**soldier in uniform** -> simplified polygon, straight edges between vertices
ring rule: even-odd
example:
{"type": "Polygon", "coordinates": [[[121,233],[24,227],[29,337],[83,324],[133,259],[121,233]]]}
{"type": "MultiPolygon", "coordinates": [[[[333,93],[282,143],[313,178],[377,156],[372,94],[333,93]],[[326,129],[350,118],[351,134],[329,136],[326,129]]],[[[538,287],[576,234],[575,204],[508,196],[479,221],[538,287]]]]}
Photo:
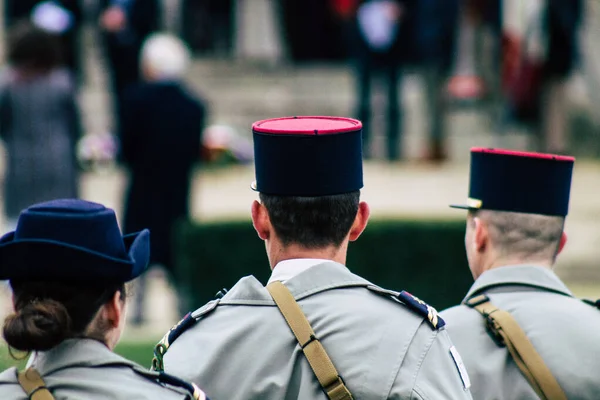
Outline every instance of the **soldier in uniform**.
{"type": "Polygon", "coordinates": [[[146,269],[149,258],[149,232],[145,230],[135,234],[122,236],[113,211],[99,204],[78,200],[57,200],[31,206],[20,215],[16,231],[8,233],[0,239],[0,279],[9,280],[13,293],[14,313],[7,317],[3,326],[3,335],[10,348],[24,352],[33,352],[28,368],[20,373],[13,367],[0,374],[0,398],[9,400],[96,399],[206,399],[204,393],[194,385],[172,376],[152,372],[112,352],[119,339],[125,323],[126,299],[125,283],[137,277],[146,269]]]}
{"type": "Polygon", "coordinates": [[[370,207],[359,199],[362,186],[361,121],[331,117],[291,117],[256,122],[253,126],[256,178],[252,186],[259,194],[260,200],[252,203],[251,214],[254,227],[265,244],[272,274],[266,287],[253,276],[244,277],[230,290],[184,318],[156,347],[154,367],[199,382],[215,398],[232,400],[361,399],[471,399],[468,377],[444,327],[444,322],[432,307],[405,292],[400,293],[383,289],[354,274],[344,266],[349,242],[357,240],[367,225],[370,207]]]}
{"type": "Polygon", "coordinates": [[[475,399],[597,399],[599,395],[600,343],[596,333],[600,331],[600,311],[593,302],[589,304],[576,298],[553,271],[553,266],[566,241],[564,230],[565,218],[568,212],[573,163],[572,157],[476,148],[471,151],[470,193],[467,205],[458,207],[468,209],[465,243],[470,268],[475,281],[462,304],[442,312],[452,338],[462,356],[473,383],[472,392],[475,399]]]}

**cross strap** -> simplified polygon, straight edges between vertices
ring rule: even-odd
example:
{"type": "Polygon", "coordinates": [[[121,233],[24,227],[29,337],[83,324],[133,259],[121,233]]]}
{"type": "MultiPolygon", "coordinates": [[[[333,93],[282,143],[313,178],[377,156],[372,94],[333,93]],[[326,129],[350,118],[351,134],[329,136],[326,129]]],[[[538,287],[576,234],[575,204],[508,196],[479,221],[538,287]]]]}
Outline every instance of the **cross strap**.
{"type": "Polygon", "coordinates": [[[330,400],[352,400],[353,398],[326,351],[317,337],[305,315],[300,307],[287,287],[278,281],[274,281],[266,287],[284,318],[295,336],[299,344],[322,388],[330,400]]]}
{"type": "Polygon", "coordinates": [[[54,397],[46,386],[44,381],[37,370],[33,368],[30,368],[24,371],[18,372],[17,377],[19,383],[27,395],[29,400],[55,400],[54,397]]]}
{"type": "Polygon", "coordinates": [[[520,326],[509,312],[499,309],[491,303],[486,295],[480,295],[467,300],[466,305],[476,310],[485,318],[487,327],[497,344],[506,346],[516,364],[538,396],[543,400],[568,400],[559,384],[520,326]]]}

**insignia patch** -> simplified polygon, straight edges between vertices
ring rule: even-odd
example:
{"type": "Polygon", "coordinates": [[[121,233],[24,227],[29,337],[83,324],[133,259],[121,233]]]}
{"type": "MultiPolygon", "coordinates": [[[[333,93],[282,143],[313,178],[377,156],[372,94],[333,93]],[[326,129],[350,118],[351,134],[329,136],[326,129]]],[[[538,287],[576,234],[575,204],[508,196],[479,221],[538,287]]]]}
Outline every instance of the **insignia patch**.
{"type": "Polygon", "coordinates": [[[155,346],[154,353],[154,357],[152,361],[152,369],[156,371],[163,371],[164,369],[163,358],[172,342],[180,336],[183,332],[196,323],[197,320],[193,317],[191,312],[190,312],[164,335],[160,342],[155,346]]]}
{"type": "Polygon", "coordinates": [[[220,298],[209,302],[204,306],[197,310],[189,313],[166,333],[158,344],[154,347],[154,357],[152,361],[152,370],[162,372],[164,368],[163,358],[171,344],[185,331],[194,325],[203,317],[214,310],[220,302],[220,298]]]}
{"type": "Polygon", "coordinates": [[[458,370],[464,389],[467,390],[470,388],[471,384],[469,376],[465,366],[461,357],[455,346],[452,346],[449,351],[454,362],[458,370]]]}
{"type": "Polygon", "coordinates": [[[411,309],[421,315],[428,320],[428,322],[435,330],[439,329],[445,326],[445,322],[438,314],[435,308],[429,305],[423,301],[409,293],[403,290],[398,296],[399,299],[411,309]]]}
{"type": "Polygon", "coordinates": [[[154,380],[159,383],[169,385],[175,387],[181,388],[187,391],[191,395],[194,400],[209,400],[205,393],[194,383],[185,381],[179,378],[169,374],[162,372],[157,372],[149,371],[137,366],[133,366],[134,371],[150,379],[154,380]]]}
{"type": "Polygon", "coordinates": [[[174,376],[164,373],[160,373],[158,380],[161,382],[185,389],[192,394],[194,400],[209,400],[205,393],[194,383],[189,383],[178,378],[174,376]]]}

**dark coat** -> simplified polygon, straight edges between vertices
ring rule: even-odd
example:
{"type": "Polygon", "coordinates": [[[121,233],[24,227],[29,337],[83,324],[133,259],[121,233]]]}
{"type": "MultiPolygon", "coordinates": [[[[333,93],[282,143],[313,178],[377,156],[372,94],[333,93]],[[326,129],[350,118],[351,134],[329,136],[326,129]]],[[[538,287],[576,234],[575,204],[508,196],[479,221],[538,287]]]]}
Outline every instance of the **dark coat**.
{"type": "Polygon", "coordinates": [[[584,2],[581,0],[549,0],[547,10],[545,17],[546,28],[548,33],[549,47],[548,58],[546,62],[546,75],[553,77],[564,77],[570,74],[578,61],[579,54],[578,31],[584,10],[584,2]]]}
{"type": "MultiPolygon", "coordinates": [[[[131,9],[128,16],[128,27],[133,33],[134,39],[131,47],[140,47],[146,37],[159,28],[160,12],[159,1],[155,0],[132,0],[131,9]]],[[[119,46],[120,44],[117,35],[105,32],[103,36],[108,46],[119,46]]],[[[99,0],[99,10],[101,14],[114,3],[110,0],[99,0]]]]}
{"type": "MultiPolygon", "coordinates": [[[[112,94],[112,111],[117,124],[121,119],[122,96],[128,85],[138,83],[140,79],[140,63],[139,63],[141,47],[148,36],[159,29],[160,13],[159,0],[131,0],[132,2],[128,11],[126,32],[112,33],[101,30],[101,37],[107,61],[112,94]]],[[[110,7],[114,4],[114,0],[99,0],[99,17],[110,7]]],[[[116,126],[115,130],[120,132],[121,128],[116,126]]]]}
{"type": "Polygon", "coordinates": [[[124,231],[131,233],[148,227],[151,232],[151,261],[171,268],[171,227],[177,219],[188,217],[188,202],[193,165],[199,160],[201,132],[205,122],[205,106],[203,101],[197,98],[177,83],[145,83],[129,87],[124,94],[124,104],[121,124],[122,158],[129,167],[131,173],[125,208],[124,231]]]}
{"type": "Polygon", "coordinates": [[[7,169],[4,181],[4,212],[9,219],[16,219],[21,211],[32,204],[59,198],[78,197],[78,177],[75,153],[75,146],[81,134],[81,127],[75,91],[71,75],[65,70],[55,70],[47,74],[28,81],[20,81],[12,70],[6,70],[0,78],[0,137],[4,140],[7,151],[7,169]]]}

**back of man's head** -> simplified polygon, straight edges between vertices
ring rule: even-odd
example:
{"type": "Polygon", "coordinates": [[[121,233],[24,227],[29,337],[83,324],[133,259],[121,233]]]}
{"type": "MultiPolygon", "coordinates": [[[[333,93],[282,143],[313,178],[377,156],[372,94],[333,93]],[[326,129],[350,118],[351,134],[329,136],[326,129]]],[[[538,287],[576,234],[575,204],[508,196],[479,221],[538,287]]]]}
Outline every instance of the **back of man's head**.
{"type": "Polygon", "coordinates": [[[558,253],[564,228],[565,218],[560,216],[551,216],[511,212],[484,210],[471,212],[469,223],[474,224],[474,217],[479,218],[487,227],[490,243],[499,258],[517,260],[523,263],[545,261],[553,263],[558,253]]]}
{"type": "Polygon", "coordinates": [[[252,125],[255,155],[255,181],[251,187],[259,193],[260,203],[254,202],[252,208],[253,224],[260,238],[264,240],[273,266],[282,259],[299,258],[327,258],[341,263],[345,262],[345,253],[347,242],[357,240],[366,226],[369,215],[369,207],[360,201],[360,191],[363,186],[362,144],[362,123],[356,119],[322,116],[294,116],[258,121],[252,125]]]}
{"type": "Polygon", "coordinates": [[[358,212],[360,199],[360,190],[349,193],[316,197],[296,197],[267,195],[260,192],[260,200],[267,210],[272,225],[278,238],[284,246],[294,244],[307,249],[314,249],[325,248],[330,246],[339,247],[347,237],[358,212]]]}
{"type": "Polygon", "coordinates": [[[521,264],[534,264],[550,267],[566,243],[566,236],[563,232],[565,220],[569,210],[570,192],[574,161],[573,157],[550,154],[525,152],[500,149],[472,148],[471,153],[471,162],[468,199],[464,204],[452,205],[452,207],[469,210],[469,215],[465,243],[470,267],[475,279],[488,270],[499,266],[521,264]]]}

